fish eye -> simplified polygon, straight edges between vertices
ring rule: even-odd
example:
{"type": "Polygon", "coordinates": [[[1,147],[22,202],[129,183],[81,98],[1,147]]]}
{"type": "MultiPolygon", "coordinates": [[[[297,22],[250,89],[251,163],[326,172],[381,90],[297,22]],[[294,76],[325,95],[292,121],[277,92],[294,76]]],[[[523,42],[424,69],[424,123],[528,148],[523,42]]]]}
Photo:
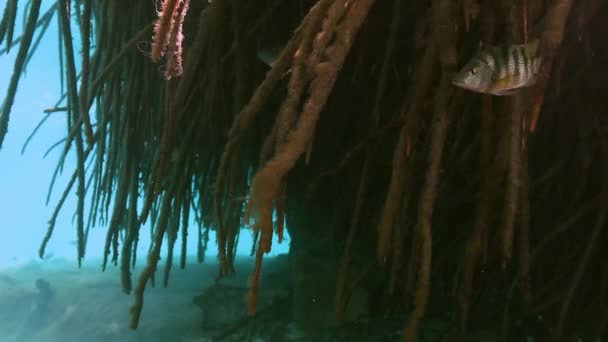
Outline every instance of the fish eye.
{"type": "Polygon", "coordinates": [[[469,75],[473,76],[477,74],[478,70],[478,68],[476,67],[474,67],[470,69],[468,73],[469,73],[469,75]]]}

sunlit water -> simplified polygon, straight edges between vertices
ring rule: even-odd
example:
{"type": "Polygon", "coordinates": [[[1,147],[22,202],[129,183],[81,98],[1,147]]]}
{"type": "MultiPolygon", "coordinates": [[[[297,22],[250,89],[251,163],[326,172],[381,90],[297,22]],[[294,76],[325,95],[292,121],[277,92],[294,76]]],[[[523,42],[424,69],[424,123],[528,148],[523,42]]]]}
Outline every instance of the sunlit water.
{"type": "MultiPolygon", "coordinates": [[[[190,259],[186,269],[182,270],[175,264],[168,288],[162,287],[162,261],[156,276],[156,287],[147,286],[139,328],[135,331],[129,329],[129,309],[133,303],[133,296],[121,291],[118,268],[110,267],[104,274],[100,270],[100,260],[89,261],[79,270],[74,263],[61,260],[49,260],[41,262],[33,261],[20,266],[0,270],[0,342],[37,342],[156,341],[202,342],[206,340],[202,330],[202,317],[200,308],[193,304],[193,298],[213,283],[218,267],[211,259],[208,263],[200,264],[190,259]],[[42,291],[36,284],[37,278],[48,284],[50,291],[42,291]]],[[[245,284],[252,260],[246,257],[238,259],[237,272],[245,284]]],[[[133,273],[136,282],[142,264],[133,273]]]]}
{"type": "MultiPolygon", "coordinates": [[[[210,234],[205,264],[199,264],[191,258],[185,270],[180,270],[176,259],[168,289],[162,286],[163,261],[167,251],[163,247],[156,287],[147,287],[140,325],[137,331],[128,330],[129,310],[133,303],[133,295],[122,293],[118,269],[111,265],[104,273],[100,271],[105,239],[106,226],[91,228],[83,267],[79,269],[76,262],[75,229],[73,217],[76,207],[76,194],[70,193],[58,218],[54,233],[47,247],[44,259],[38,258],[38,249],[48,227],[48,222],[75,166],[75,156],[71,153],[66,160],[63,173],[59,175],[48,204],[46,200],[47,192],[61,149],[57,148],[43,158],[48,148],[64,137],[66,133],[64,112],[52,114],[22,154],[21,149],[28,136],[44,116],[43,110],[54,106],[61,95],[57,46],[57,25],[52,24],[21,79],[9,122],[9,129],[0,152],[0,342],[165,341],[202,342],[200,309],[192,303],[192,299],[212,283],[217,271],[215,234],[210,234]],[[40,284],[48,284],[48,292],[36,286],[40,284]]],[[[10,53],[0,55],[0,102],[5,97],[18,47],[14,46],[10,53]]],[[[141,228],[138,266],[133,272],[134,284],[144,264],[150,240],[148,225],[141,228]]],[[[252,245],[251,231],[245,229],[240,236],[237,254],[243,257],[241,265],[250,265],[254,262],[248,256],[252,245]]],[[[198,227],[191,221],[187,249],[189,254],[196,254],[198,227]]],[[[288,252],[289,237],[280,245],[275,243],[270,256],[288,252]]],[[[22,21],[17,19],[15,32],[22,32],[22,21]]],[[[19,2],[19,13],[23,13],[25,2],[19,2]]],[[[52,2],[43,2],[43,8],[51,6],[52,2]]],[[[174,254],[180,255],[179,243],[174,254]]],[[[239,273],[246,279],[247,271],[239,273]]]]}

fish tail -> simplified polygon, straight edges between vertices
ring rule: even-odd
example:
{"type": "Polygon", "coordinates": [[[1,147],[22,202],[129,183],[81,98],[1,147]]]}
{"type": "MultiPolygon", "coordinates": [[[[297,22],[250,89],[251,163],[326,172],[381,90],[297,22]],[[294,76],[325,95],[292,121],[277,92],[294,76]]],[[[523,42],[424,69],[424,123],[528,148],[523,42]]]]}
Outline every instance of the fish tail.
{"type": "Polygon", "coordinates": [[[527,44],[527,48],[529,56],[529,59],[531,63],[531,72],[534,76],[539,71],[541,60],[542,59],[540,53],[539,45],[540,39],[536,39],[527,44]]]}

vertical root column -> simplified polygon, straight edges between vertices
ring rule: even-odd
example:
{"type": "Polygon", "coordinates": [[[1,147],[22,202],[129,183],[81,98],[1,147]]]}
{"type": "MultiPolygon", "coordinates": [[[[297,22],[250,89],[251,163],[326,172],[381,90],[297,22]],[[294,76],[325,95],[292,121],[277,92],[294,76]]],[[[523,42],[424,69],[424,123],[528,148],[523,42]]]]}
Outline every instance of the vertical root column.
{"type": "MultiPolygon", "coordinates": [[[[352,45],[355,36],[366,17],[374,1],[370,0],[362,0],[351,2],[341,22],[336,21],[342,14],[340,5],[344,8],[346,2],[337,0],[332,3],[323,24],[323,29],[335,30],[335,40],[324,49],[323,48],[334,33],[322,31],[316,35],[313,44],[313,50],[317,56],[326,55],[327,59],[319,58],[318,63],[314,55],[308,62],[317,62],[316,65],[308,65],[313,75],[309,88],[309,96],[306,100],[300,113],[297,124],[286,136],[285,142],[270,160],[257,173],[253,179],[247,213],[245,218],[247,222],[252,214],[255,221],[254,231],[260,231],[260,239],[256,254],[256,267],[252,276],[250,290],[248,297],[250,314],[255,314],[261,264],[263,254],[270,252],[273,229],[272,221],[273,203],[279,193],[280,187],[286,175],[293,167],[295,163],[309,147],[314,135],[314,130],[320,114],[336,81],[337,76],[352,45]]],[[[310,27],[311,30],[318,30],[318,27],[310,27]]]]}

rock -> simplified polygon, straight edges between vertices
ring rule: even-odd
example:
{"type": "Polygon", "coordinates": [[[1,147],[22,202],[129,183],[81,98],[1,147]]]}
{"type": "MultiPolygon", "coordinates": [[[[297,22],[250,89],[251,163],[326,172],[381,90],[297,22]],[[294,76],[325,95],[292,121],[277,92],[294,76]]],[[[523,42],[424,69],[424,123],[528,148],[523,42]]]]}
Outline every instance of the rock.
{"type": "Polygon", "coordinates": [[[219,284],[215,284],[204,291],[201,295],[194,297],[193,301],[202,311],[202,320],[204,328],[220,328],[240,320],[246,316],[246,309],[245,296],[248,288],[219,284]]]}
{"type": "MultiPolygon", "coordinates": [[[[248,282],[249,272],[241,272],[245,274],[236,277],[221,279],[215,284],[209,287],[200,295],[193,298],[193,303],[202,310],[203,322],[203,327],[208,330],[220,329],[247,318],[247,308],[246,297],[248,290],[248,282]]],[[[289,267],[286,257],[281,256],[274,258],[269,258],[265,261],[260,282],[260,292],[258,296],[257,313],[262,312],[269,307],[279,301],[287,303],[286,299],[290,294],[290,284],[289,267]]]]}

